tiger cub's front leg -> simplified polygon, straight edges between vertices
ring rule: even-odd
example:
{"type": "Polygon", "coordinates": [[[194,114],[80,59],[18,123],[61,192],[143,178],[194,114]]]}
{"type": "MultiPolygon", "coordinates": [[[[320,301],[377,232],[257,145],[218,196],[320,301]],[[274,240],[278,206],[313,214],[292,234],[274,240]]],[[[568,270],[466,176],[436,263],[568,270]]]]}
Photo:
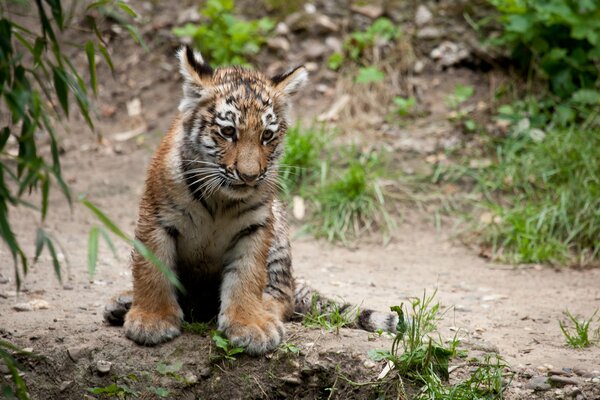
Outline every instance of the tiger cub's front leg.
{"type": "MultiPolygon", "coordinates": [[[[175,289],[160,270],[135,250],[132,257],[133,291],[133,301],[132,306],[125,318],[124,327],[127,337],[137,343],[145,345],[153,345],[173,339],[180,334],[180,326],[183,314],[176,297],[175,289]]],[[[141,229],[140,240],[169,268],[174,268],[176,257],[175,241],[165,230],[160,227],[146,230],[141,229]]]]}
{"type": "Polygon", "coordinates": [[[280,344],[284,336],[283,315],[277,307],[273,307],[271,297],[265,293],[269,280],[267,272],[267,263],[270,244],[273,233],[271,223],[251,225],[238,233],[232,240],[224,259],[223,270],[223,278],[221,288],[221,306],[218,318],[218,326],[226,335],[233,344],[245,347],[247,352],[251,354],[261,354],[274,349],[280,344]]]}

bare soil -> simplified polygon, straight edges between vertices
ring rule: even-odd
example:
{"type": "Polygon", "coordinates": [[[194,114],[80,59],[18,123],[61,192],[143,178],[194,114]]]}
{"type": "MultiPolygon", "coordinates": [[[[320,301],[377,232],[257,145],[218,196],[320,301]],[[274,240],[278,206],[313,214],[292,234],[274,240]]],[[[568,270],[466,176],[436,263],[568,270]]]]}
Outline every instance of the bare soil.
{"type": "MultiPolygon", "coordinates": [[[[219,355],[208,335],[184,334],[170,343],[151,348],[138,346],[126,339],[121,329],[104,325],[101,313],[106,300],[131,286],[127,245],[117,242],[118,260],[104,246],[95,277],[91,281],[87,269],[87,237],[90,227],[99,222],[77,202],[71,208],[55,190],[45,228],[60,243],[64,266],[61,283],[55,278],[50,258],[45,255],[30,269],[21,292],[16,294],[11,256],[5,247],[0,252],[0,295],[0,336],[44,357],[20,359],[29,371],[25,375],[33,399],[69,399],[94,398],[86,389],[118,382],[134,389],[143,398],[156,398],[152,387],[169,389],[168,398],[363,398],[377,397],[369,386],[351,385],[342,376],[359,383],[376,379],[384,364],[370,362],[366,354],[369,349],[389,348],[391,339],[344,328],[338,333],[309,329],[296,323],[287,323],[287,340],[301,348],[300,356],[279,351],[264,357],[241,356],[235,363],[214,358],[219,355]],[[49,308],[22,312],[14,310],[16,304],[45,300],[49,308]],[[181,370],[167,377],[156,371],[158,363],[182,363],[181,370]],[[97,370],[98,360],[113,363],[110,372],[102,376],[97,370]]],[[[450,222],[436,231],[430,213],[403,206],[401,221],[386,246],[376,237],[366,237],[347,248],[295,234],[292,246],[295,272],[325,295],[381,310],[433,291],[446,310],[439,332],[448,338],[458,335],[472,355],[495,351],[506,359],[516,375],[504,397],[510,399],[561,398],[575,392],[570,387],[537,392],[524,388],[528,378],[554,370],[579,368],[600,376],[600,348],[596,346],[581,351],[567,348],[558,324],[567,309],[575,315],[590,316],[600,305],[600,269],[580,270],[533,265],[513,267],[489,262],[453,240],[450,222]]],[[[144,53],[123,34],[113,34],[115,79],[100,65],[102,88],[95,102],[97,128],[103,139],[99,140],[77,119],[65,123],[62,141],[64,175],[75,196],[83,193],[126,231],[132,233],[146,168],[153,150],[175,114],[181,88],[173,55],[177,42],[168,32],[177,12],[156,4],[143,8],[150,21],[142,30],[152,51],[144,53]],[[138,97],[142,105],[142,116],[128,117],[126,103],[138,97]],[[122,135],[138,129],[142,132],[125,141],[122,135]]],[[[458,134],[439,117],[447,112],[442,100],[458,81],[488,92],[491,73],[459,67],[445,70],[429,68],[422,75],[409,77],[419,87],[421,99],[430,112],[409,125],[378,136],[396,148],[399,168],[406,168],[434,153],[441,142],[458,134]],[[430,127],[431,135],[421,133],[430,127]]],[[[306,121],[326,110],[342,94],[329,81],[323,66],[319,65],[316,82],[298,97],[294,114],[306,121]],[[333,89],[324,94],[316,89],[318,82],[333,89]]],[[[40,223],[37,215],[25,209],[12,210],[12,220],[23,244],[31,244],[40,223]]],[[[588,399],[600,399],[600,385],[582,377],[578,390],[588,399]]],[[[458,359],[456,376],[466,372],[458,359]]]]}

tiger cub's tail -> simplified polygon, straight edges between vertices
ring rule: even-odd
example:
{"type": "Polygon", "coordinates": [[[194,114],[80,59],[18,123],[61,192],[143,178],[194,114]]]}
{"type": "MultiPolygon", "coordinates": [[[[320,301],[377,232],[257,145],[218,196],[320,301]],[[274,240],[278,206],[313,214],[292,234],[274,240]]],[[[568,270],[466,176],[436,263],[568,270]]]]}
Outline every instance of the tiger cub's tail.
{"type": "Polygon", "coordinates": [[[323,297],[320,293],[308,286],[301,279],[296,279],[295,298],[295,306],[294,310],[296,319],[301,319],[316,315],[324,315],[333,313],[337,313],[343,316],[349,321],[345,326],[352,328],[362,329],[370,332],[383,331],[395,333],[398,322],[398,315],[390,312],[382,312],[369,309],[363,309],[356,305],[344,302],[340,302],[323,297]]]}

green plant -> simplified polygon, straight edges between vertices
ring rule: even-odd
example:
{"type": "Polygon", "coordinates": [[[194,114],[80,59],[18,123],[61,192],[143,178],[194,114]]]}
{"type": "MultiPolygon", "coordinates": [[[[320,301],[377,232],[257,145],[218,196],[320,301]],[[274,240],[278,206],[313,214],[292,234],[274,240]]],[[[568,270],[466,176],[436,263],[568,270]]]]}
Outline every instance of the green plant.
{"type": "Polygon", "coordinates": [[[280,163],[280,182],[284,193],[288,198],[291,193],[300,189],[301,184],[314,181],[318,174],[320,166],[320,162],[319,158],[324,148],[328,135],[323,128],[312,127],[304,130],[298,123],[296,125],[289,128],[286,134],[284,153],[280,163]]]}
{"type": "Polygon", "coordinates": [[[279,347],[280,351],[284,353],[284,354],[288,354],[299,355],[301,351],[299,347],[296,345],[292,343],[288,342],[283,342],[279,347]]]}
{"type": "Polygon", "coordinates": [[[598,312],[597,309],[589,319],[585,319],[579,320],[567,310],[565,313],[568,318],[573,325],[573,329],[569,329],[562,321],[559,321],[559,325],[562,332],[565,337],[566,343],[569,347],[576,348],[585,348],[591,346],[592,342],[589,332],[590,326],[591,323],[598,312]]]}
{"type": "Polygon", "coordinates": [[[212,64],[220,65],[227,64],[247,64],[247,58],[258,53],[265,42],[268,34],[274,28],[274,22],[270,19],[265,17],[258,20],[244,21],[233,15],[234,6],[234,0],[208,0],[200,12],[207,20],[203,25],[186,24],[182,27],[174,28],[173,33],[180,37],[191,37],[196,45],[212,64]]]}
{"type": "Polygon", "coordinates": [[[174,377],[172,378],[178,379],[180,378],[179,374],[178,374],[181,369],[183,365],[183,363],[179,361],[177,362],[172,363],[174,364],[166,364],[162,362],[159,362],[156,367],[157,372],[162,375],[167,376],[174,377]]]}
{"type": "Polygon", "coordinates": [[[221,353],[220,358],[232,361],[236,360],[237,355],[244,352],[244,348],[235,346],[226,338],[223,335],[220,331],[214,330],[212,333],[212,339],[215,344],[217,348],[221,349],[221,353]]]}
{"type": "Polygon", "coordinates": [[[123,384],[111,383],[113,384],[103,387],[96,387],[88,388],[87,391],[93,394],[98,395],[104,395],[108,397],[116,397],[120,399],[125,399],[130,396],[135,397],[139,396],[139,393],[128,386],[123,384]]]}
{"type": "Polygon", "coordinates": [[[327,331],[331,331],[335,330],[336,334],[340,334],[338,329],[355,324],[360,310],[356,307],[343,307],[337,302],[320,298],[318,294],[314,294],[311,300],[311,305],[310,309],[303,317],[302,322],[304,326],[314,328],[321,328],[327,331]]]}
{"type": "Polygon", "coordinates": [[[437,339],[430,335],[436,330],[440,317],[439,313],[440,307],[439,303],[433,303],[436,292],[429,297],[425,291],[422,297],[411,300],[411,312],[409,316],[403,305],[391,307],[391,310],[397,314],[398,320],[395,337],[390,351],[384,350],[375,350],[368,353],[375,360],[387,360],[393,363],[396,371],[400,376],[404,376],[417,381],[423,381],[424,376],[434,374],[444,379],[449,378],[448,365],[450,358],[456,354],[456,347],[459,343],[455,339],[449,347],[443,344],[441,338],[437,339]]]}
{"type": "Polygon", "coordinates": [[[20,355],[31,356],[31,353],[22,351],[23,350],[9,342],[0,339],[0,359],[8,369],[13,383],[12,387],[4,384],[4,381],[0,386],[0,392],[7,398],[16,398],[20,400],[26,400],[30,398],[27,389],[26,383],[21,376],[19,371],[24,369],[22,365],[15,359],[14,355],[20,355]]]}
{"type": "Polygon", "coordinates": [[[597,239],[600,234],[600,138],[590,124],[586,123],[578,127],[558,128],[549,123],[551,116],[547,114],[545,105],[529,99],[500,107],[498,118],[509,122],[509,134],[503,137],[489,137],[489,162],[482,165],[468,165],[472,162],[467,159],[464,164],[439,166],[434,176],[434,181],[470,181],[483,196],[485,201],[478,201],[477,207],[483,207],[490,216],[485,222],[476,222],[476,229],[484,243],[490,244],[493,258],[516,263],[568,263],[582,265],[592,262],[600,257],[600,245],[597,239]]]}
{"type": "Polygon", "coordinates": [[[504,370],[509,366],[499,355],[493,354],[484,354],[482,361],[476,360],[468,363],[474,369],[467,378],[452,385],[445,384],[439,376],[435,374],[427,374],[422,376],[423,380],[425,384],[421,390],[417,398],[422,400],[437,399],[460,400],[499,400],[503,399],[503,392],[508,387],[507,383],[503,382],[504,376],[504,370]]]}
{"type": "Polygon", "coordinates": [[[150,392],[156,395],[161,398],[168,398],[170,394],[170,391],[167,389],[163,387],[158,387],[150,386],[149,388],[150,392]]]}
{"type": "MultiPolygon", "coordinates": [[[[61,1],[46,1],[47,7],[37,0],[33,6],[29,0],[8,6],[4,3],[0,4],[0,109],[8,112],[6,124],[0,131],[0,235],[10,251],[14,262],[17,288],[20,288],[21,279],[20,266],[24,275],[28,270],[28,258],[13,230],[10,221],[9,206],[25,206],[38,210],[43,224],[48,212],[51,185],[56,184],[67,200],[71,204],[71,194],[62,176],[58,141],[53,121],[73,113],[69,100],[74,99],[80,113],[90,128],[94,128],[89,111],[88,91],[97,92],[96,55],[101,56],[112,71],[112,63],[105,42],[96,26],[96,21],[92,13],[94,9],[112,7],[133,17],[136,13],[122,1],[103,1],[90,4],[86,9],[88,20],[98,36],[83,43],[63,43],[57,38],[68,29],[61,1]],[[65,54],[64,47],[74,47],[86,54],[88,65],[89,82],[85,82],[82,74],[65,54]],[[39,33],[22,26],[11,12],[36,13],[40,26],[39,33]],[[27,201],[23,196],[37,190],[40,194],[39,207],[27,201]]],[[[52,237],[41,227],[37,233],[34,263],[45,247],[49,251],[57,276],[60,280],[60,267],[52,237]]]]}
{"type": "Polygon", "coordinates": [[[446,99],[446,104],[452,109],[457,110],[461,105],[467,101],[472,97],[474,93],[474,88],[471,86],[469,86],[458,84],[455,87],[453,94],[449,95],[446,99]]]}
{"type": "Polygon", "coordinates": [[[210,323],[192,322],[183,321],[182,324],[182,328],[183,332],[199,335],[203,336],[204,335],[210,331],[211,325],[210,323]]]}
{"type": "Polygon", "coordinates": [[[383,17],[376,20],[364,31],[353,32],[345,42],[344,45],[344,49],[349,58],[357,63],[364,54],[365,50],[372,47],[378,42],[390,42],[396,39],[400,34],[400,29],[396,26],[388,19],[383,17]]]}
{"type": "Polygon", "coordinates": [[[358,74],[356,78],[356,83],[365,84],[383,81],[385,78],[385,74],[380,70],[377,67],[372,66],[368,67],[363,67],[359,69],[358,74]]]}
{"type": "Polygon", "coordinates": [[[348,164],[332,178],[328,177],[331,163],[323,163],[321,170],[321,184],[316,187],[313,197],[316,209],[313,215],[313,220],[308,229],[318,237],[324,237],[331,241],[340,240],[344,242],[376,227],[383,229],[387,233],[393,226],[393,221],[385,209],[385,197],[379,179],[383,173],[382,171],[384,163],[381,155],[373,152],[367,154],[361,153],[357,154],[351,149],[346,151],[344,160],[350,160],[348,164]]]}
{"type": "Polygon", "coordinates": [[[504,46],[510,50],[512,58],[524,68],[534,71],[538,77],[548,80],[551,91],[562,99],[591,96],[597,99],[600,95],[597,91],[600,84],[600,34],[600,2],[587,0],[583,1],[557,0],[550,1],[540,0],[489,0],[500,12],[499,19],[503,29],[501,36],[491,43],[504,46]],[[581,92],[582,88],[587,92],[581,92]]]}
{"type": "Polygon", "coordinates": [[[393,101],[396,106],[396,113],[400,116],[408,116],[413,112],[416,105],[416,99],[412,96],[405,98],[400,96],[396,96],[393,101]]]}

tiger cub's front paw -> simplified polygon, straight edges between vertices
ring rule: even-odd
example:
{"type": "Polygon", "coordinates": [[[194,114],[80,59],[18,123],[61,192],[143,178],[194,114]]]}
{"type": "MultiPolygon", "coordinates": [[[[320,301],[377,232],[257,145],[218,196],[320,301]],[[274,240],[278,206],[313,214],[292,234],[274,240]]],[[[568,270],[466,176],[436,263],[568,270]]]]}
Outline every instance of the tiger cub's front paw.
{"type": "Polygon", "coordinates": [[[284,337],[285,331],[283,323],[274,316],[267,313],[261,316],[241,318],[229,318],[224,315],[219,315],[218,328],[223,331],[232,344],[236,346],[244,347],[246,352],[253,355],[257,355],[266,353],[278,347],[284,337]]]}
{"type": "Polygon", "coordinates": [[[159,343],[171,340],[181,334],[180,325],[181,317],[176,313],[166,314],[147,312],[135,307],[133,307],[126,315],[124,325],[125,332],[127,337],[139,344],[146,345],[155,345],[159,343]]]}

